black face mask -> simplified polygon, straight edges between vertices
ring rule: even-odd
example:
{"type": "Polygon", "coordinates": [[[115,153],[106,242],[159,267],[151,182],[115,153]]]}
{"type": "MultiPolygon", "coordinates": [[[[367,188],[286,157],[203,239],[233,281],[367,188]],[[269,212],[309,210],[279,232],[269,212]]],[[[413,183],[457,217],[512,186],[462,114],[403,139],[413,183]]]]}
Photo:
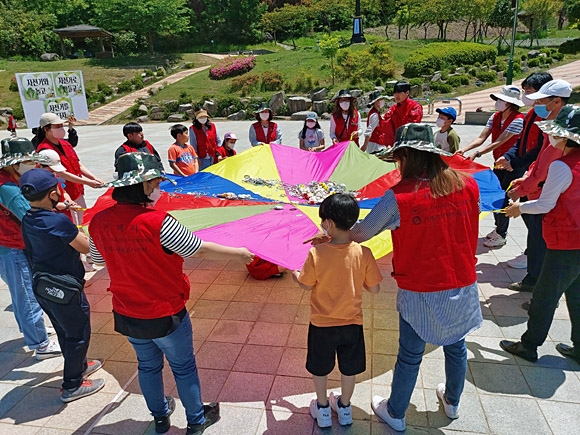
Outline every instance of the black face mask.
{"type": "Polygon", "coordinates": [[[53,209],[56,208],[57,205],[59,201],[57,200],[53,200],[49,195],[49,201],[50,199],[51,203],[53,209]]]}

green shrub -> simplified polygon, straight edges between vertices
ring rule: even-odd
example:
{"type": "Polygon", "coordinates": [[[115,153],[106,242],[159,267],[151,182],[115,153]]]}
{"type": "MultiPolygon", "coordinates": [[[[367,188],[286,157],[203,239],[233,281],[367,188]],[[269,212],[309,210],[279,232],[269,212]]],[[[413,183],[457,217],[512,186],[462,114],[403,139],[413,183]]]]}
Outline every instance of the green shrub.
{"type": "Polygon", "coordinates": [[[158,69],[155,74],[156,74],[156,77],[163,77],[165,75],[165,71],[162,69],[158,69]]]}
{"type": "Polygon", "coordinates": [[[575,39],[571,40],[565,42],[560,45],[558,51],[563,54],[575,54],[579,52],[580,52],[580,38],[575,39]]]}
{"type": "Polygon", "coordinates": [[[9,85],[9,90],[13,92],[18,92],[18,85],[15,77],[12,77],[12,78],[9,85]]]}
{"type": "Polygon", "coordinates": [[[452,76],[447,79],[446,83],[454,87],[458,87],[462,85],[469,85],[469,77],[463,75],[460,75],[456,76],[452,76]]]}
{"type": "Polygon", "coordinates": [[[17,106],[13,108],[13,116],[17,119],[24,119],[25,117],[23,109],[20,103],[19,102],[17,106]]]}
{"type": "Polygon", "coordinates": [[[319,83],[312,74],[309,73],[304,70],[301,70],[299,75],[294,85],[293,90],[296,92],[303,92],[307,93],[312,91],[315,88],[319,86],[319,83]]]}
{"type": "Polygon", "coordinates": [[[154,73],[151,69],[148,69],[144,71],[146,77],[154,77],[155,74],[154,73]]]}
{"type": "Polygon", "coordinates": [[[484,82],[493,82],[496,80],[497,76],[495,72],[493,71],[480,71],[477,75],[478,79],[484,82]]]}
{"type": "Polygon", "coordinates": [[[266,91],[277,91],[281,90],[284,82],[284,79],[282,73],[278,71],[267,71],[262,73],[261,80],[261,90],[266,91]]]}
{"type": "Polygon", "coordinates": [[[184,91],[180,93],[178,100],[178,104],[180,105],[185,104],[189,104],[191,103],[191,99],[187,93],[187,92],[184,91]]]}
{"type": "Polygon", "coordinates": [[[559,52],[554,52],[552,56],[556,61],[561,61],[563,60],[565,56],[564,54],[559,52]]]}
{"type": "Polygon", "coordinates": [[[469,42],[438,42],[426,45],[412,52],[404,63],[404,71],[403,75],[407,77],[416,77],[428,73],[430,69],[442,70],[445,66],[459,64],[477,65],[477,62],[481,63],[488,62],[495,62],[497,54],[497,49],[492,46],[469,42]]]}
{"type": "Polygon", "coordinates": [[[240,91],[242,96],[248,95],[252,91],[256,90],[258,88],[259,80],[259,76],[252,74],[247,74],[242,76],[233,78],[231,82],[230,87],[231,91],[234,92],[240,91]]]}
{"type": "Polygon", "coordinates": [[[338,51],[337,59],[337,75],[342,78],[350,82],[364,80],[374,81],[378,79],[386,80],[392,78],[396,69],[396,65],[391,54],[390,45],[388,42],[375,43],[358,51],[350,49],[338,51]]]}
{"type": "Polygon", "coordinates": [[[540,58],[535,58],[528,60],[528,66],[531,67],[539,67],[541,63],[541,62],[540,58]]]}
{"type": "Polygon", "coordinates": [[[102,83],[98,83],[97,88],[97,92],[98,92],[106,96],[110,96],[113,95],[114,91],[114,89],[110,86],[108,84],[104,83],[100,82],[102,83]]]}
{"type": "Polygon", "coordinates": [[[97,97],[97,101],[102,104],[106,102],[106,100],[107,100],[105,95],[103,94],[98,94],[97,97]]]}
{"type": "Polygon", "coordinates": [[[127,93],[132,91],[133,89],[133,85],[131,81],[129,80],[125,80],[120,83],[119,84],[117,88],[117,93],[121,94],[122,93],[127,93]]]}
{"type": "Polygon", "coordinates": [[[131,83],[134,85],[135,89],[142,89],[144,86],[143,77],[142,79],[141,75],[138,75],[131,79],[131,83]]]}
{"type": "Polygon", "coordinates": [[[476,77],[477,75],[477,69],[475,68],[471,68],[470,70],[469,68],[468,74],[472,76],[472,77],[476,77]]]}
{"type": "Polygon", "coordinates": [[[553,63],[553,61],[552,57],[548,57],[550,56],[544,58],[544,62],[547,64],[549,64],[553,63]]]}
{"type": "Polygon", "coordinates": [[[224,110],[229,108],[229,107],[233,106],[233,112],[237,112],[243,108],[239,98],[235,97],[225,97],[217,101],[218,107],[218,113],[220,116],[223,114],[224,110]]]}
{"type": "Polygon", "coordinates": [[[130,112],[132,118],[136,118],[142,115],[142,113],[139,109],[140,105],[140,103],[136,103],[131,107],[130,112]]]}
{"type": "Polygon", "coordinates": [[[447,83],[437,82],[432,82],[430,85],[431,90],[434,91],[445,94],[445,93],[449,93],[453,91],[453,86],[447,83]]]}
{"type": "Polygon", "coordinates": [[[523,62],[524,61],[528,59],[528,58],[527,54],[522,54],[520,58],[523,62]]]}
{"type": "Polygon", "coordinates": [[[174,100],[172,101],[168,101],[164,103],[166,111],[169,114],[177,112],[179,108],[179,102],[174,100]]]}
{"type": "Polygon", "coordinates": [[[409,84],[412,86],[417,86],[421,87],[425,82],[426,81],[422,78],[413,78],[409,80],[409,84]]]}

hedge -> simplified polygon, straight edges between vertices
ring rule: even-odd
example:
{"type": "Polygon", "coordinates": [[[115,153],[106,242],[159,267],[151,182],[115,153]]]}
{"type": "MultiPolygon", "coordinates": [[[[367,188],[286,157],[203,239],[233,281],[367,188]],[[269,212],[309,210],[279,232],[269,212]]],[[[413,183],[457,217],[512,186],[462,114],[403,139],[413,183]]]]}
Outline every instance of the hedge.
{"type": "Polygon", "coordinates": [[[458,65],[474,65],[476,62],[483,63],[489,61],[494,64],[497,54],[497,47],[469,42],[439,42],[428,44],[413,51],[404,63],[404,76],[409,78],[432,73],[435,71],[458,65]]]}

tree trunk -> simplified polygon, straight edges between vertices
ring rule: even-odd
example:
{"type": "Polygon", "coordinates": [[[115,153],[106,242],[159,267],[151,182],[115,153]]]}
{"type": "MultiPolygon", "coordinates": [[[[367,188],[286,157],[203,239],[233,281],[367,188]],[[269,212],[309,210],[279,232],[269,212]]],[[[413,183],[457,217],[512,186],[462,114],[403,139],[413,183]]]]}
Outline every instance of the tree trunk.
{"type": "Polygon", "coordinates": [[[148,48],[150,54],[153,54],[154,52],[154,47],[153,36],[150,32],[149,34],[147,34],[148,48]]]}
{"type": "Polygon", "coordinates": [[[335,73],[334,66],[333,57],[330,58],[331,62],[332,79],[332,84],[334,87],[335,83],[335,73]]]}
{"type": "Polygon", "coordinates": [[[409,28],[409,24],[408,22],[406,26],[405,39],[408,40],[409,28]]]}
{"type": "Polygon", "coordinates": [[[387,23],[385,26],[385,36],[388,41],[389,37],[388,30],[389,26],[387,23]]]}
{"type": "Polygon", "coordinates": [[[467,41],[467,36],[469,28],[471,24],[471,19],[469,19],[466,24],[465,28],[464,37],[464,41],[467,41]]]}

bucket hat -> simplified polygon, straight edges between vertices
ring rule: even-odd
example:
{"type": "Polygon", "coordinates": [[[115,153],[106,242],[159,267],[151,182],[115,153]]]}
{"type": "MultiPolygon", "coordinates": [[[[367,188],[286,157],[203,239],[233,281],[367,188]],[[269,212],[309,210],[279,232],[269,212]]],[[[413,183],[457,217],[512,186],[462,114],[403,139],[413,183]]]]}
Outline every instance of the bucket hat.
{"type": "Polygon", "coordinates": [[[372,107],[375,102],[381,99],[392,99],[392,97],[388,97],[384,95],[382,95],[380,91],[376,90],[370,93],[368,97],[369,98],[369,102],[366,107],[372,107]]]}
{"type": "Polygon", "coordinates": [[[338,91],[332,99],[331,101],[334,101],[341,98],[353,98],[349,90],[345,89],[342,89],[338,91]]]}
{"type": "Polygon", "coordinates": [[[580,106],[566,105],[561,110],[555,120],[547,120],[536,122],[541,131],[549,135],[559,137],[570,139],[577,143],[580,143],[580,106]]]}
{"type": "Polygon", "coordinates": [[[400,148],[407,147],[416,149],[420,151],[424,151],[442,155],[451,156],[452,154],[436,146],[434,140],[432,128],[426,124],[408,123],[399,128],[396,133],[394,145],[391,151],[391,153],[400,148]]]}
{"type": "Polygon", "coordinates": [[[159,164],[156,158],[153,154],[136,152],[121,155],[117,161],[117,167],[118,179],[104,184],[100,187],[119,187],[133,185],[137,184],[157,178],[162,178],[164,181],[169,179],[163,175],[159,169],[159,164]]]}
{"type": "Polygon", "coordinates": [[[258,108],[258,109],[253,112],[256,115],[266,110],[268,110],[273,116],[273,112],[272,110],[266,103],[262,103],[258,108]]]}
{"type": "Polygon", "coordinates": [[[26,161],[31,161],[38,162],[42,164],[47,164],[48,160],[46,156],[41,155],[35,152],[35,149],[29,139],[21,137],[4,138],[1,142],[1,149],[2,155],[0,158],[0,168],[2,168],[20,163],[26,161]]]}
{"type": "Polygon", "coordinates": [[[510,85],[506,85],[508,86],[503,86],[500,92],[490,94],[490,98],[495,101],[499,99],[505,102],[517,105],[518,107],[522,107],[525,105],[521,99],[521,93],[520,89],[516,86],[510,85]]]}
{"type": "Polygon", "coordinates": [[[202,109],[203,110],[197,111],[195,115],[195,119],[198,119],[203,117],[210,118],[211,118],[207,111],[202,109]]]}

